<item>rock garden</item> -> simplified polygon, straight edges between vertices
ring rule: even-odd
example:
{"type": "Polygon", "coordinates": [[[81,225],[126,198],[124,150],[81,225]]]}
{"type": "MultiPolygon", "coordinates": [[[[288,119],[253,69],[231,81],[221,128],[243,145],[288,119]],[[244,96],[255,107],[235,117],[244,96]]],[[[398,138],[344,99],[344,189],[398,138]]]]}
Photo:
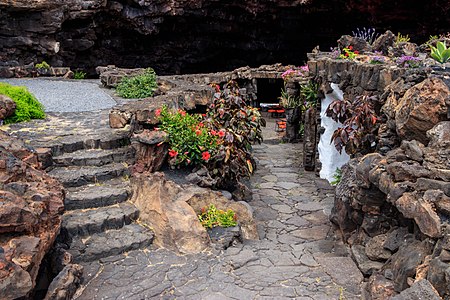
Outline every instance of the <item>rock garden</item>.
{"type": "Polygon", "coordinates": [[[422,46],[411,42],[407,35],[364,29],[341,37],[330,51],[312,50],[303,66],[272,64],[213,73],[159,76],[152,68],[123,68],[112,65],[97,66],[95,76],[88,70],[54,67],[42,60],[38,63],[0,67],[0,95],[0,299],[368,299],[450,299],[450,47],[449,35],[432,36],[422,46]]]}

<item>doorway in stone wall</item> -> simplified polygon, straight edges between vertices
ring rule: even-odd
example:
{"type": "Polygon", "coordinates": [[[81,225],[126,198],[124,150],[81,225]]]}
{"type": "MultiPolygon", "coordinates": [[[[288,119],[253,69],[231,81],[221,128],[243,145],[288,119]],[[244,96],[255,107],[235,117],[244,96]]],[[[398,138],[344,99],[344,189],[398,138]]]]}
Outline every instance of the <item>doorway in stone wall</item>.
{"type": "Polygon", "coordinates": [[[279,98],[281,95],[281,91],[283,87],[283,79],[265,78],[257,78],[257,96],[258,108],[261,103],[274,104],[279,103],[279,98]]]}

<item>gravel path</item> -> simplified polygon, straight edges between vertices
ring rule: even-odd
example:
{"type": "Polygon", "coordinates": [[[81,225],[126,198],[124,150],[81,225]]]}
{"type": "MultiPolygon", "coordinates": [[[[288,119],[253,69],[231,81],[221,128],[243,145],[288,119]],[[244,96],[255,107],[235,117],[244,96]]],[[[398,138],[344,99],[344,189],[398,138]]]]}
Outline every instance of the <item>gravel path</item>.
{"type": "Polygon", "coordinates": [[[117,104],[109,95],[102,90],[98,84],[91,80],[76,81],[68,80],[60,80],[40,78],[29,78],[17,79],[1,79],[0,82],[6,82],[13,85],[26,86],[37,98],[44,106],[46,112],[72,112],[93,111],[103,109],[107,109],[112,107],[117,104]]]}

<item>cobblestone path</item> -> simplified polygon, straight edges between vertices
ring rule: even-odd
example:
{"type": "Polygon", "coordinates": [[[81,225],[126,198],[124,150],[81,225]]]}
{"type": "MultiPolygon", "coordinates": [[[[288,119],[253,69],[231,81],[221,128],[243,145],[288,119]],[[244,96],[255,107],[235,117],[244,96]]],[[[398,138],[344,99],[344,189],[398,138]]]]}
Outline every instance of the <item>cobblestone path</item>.
{"type": "Polygon", "coordinates": [[[361,299],[360,288],[363,277],[349,256],[346,249],[335,235],[327,217],[331,208],[333,191],[329,185],[311,173],[304,172],[301,167],[301,144],[262,144],[254,148],[255,155],[259,161],[259,168],[251,180],[254,196],[250,204],[253,209],[261,239],[256,241],[248,241],[221,252],[202,253],[196,255],[178,256],[171,252],[163,249],[149,249],[133,251],[91,263],[85,264],[85,286],[76,299],[259,299],[361,299]]]}

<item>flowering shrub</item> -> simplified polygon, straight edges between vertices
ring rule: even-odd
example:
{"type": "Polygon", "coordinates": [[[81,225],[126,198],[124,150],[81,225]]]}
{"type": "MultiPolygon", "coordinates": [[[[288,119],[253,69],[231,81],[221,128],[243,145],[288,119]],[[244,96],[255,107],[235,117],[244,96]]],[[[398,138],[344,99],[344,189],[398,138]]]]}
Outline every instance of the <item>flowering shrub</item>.
{"type": "Polygon", "coordinates": [[[360,53],[357,50],[353,51],[353,46],[349,46],[348,48],[343,48],[343,52],[345,53],[341,53],[339,57],[341,59],[347,59],[352,60],[356,58],[356,56],[360,53]]]}
{"type": "Polygon", "coordinates": [[[308,65],[303,65],[305,66],[291,68],[282,73],[282,75],[281,76],[284,81],[288,81],[291,78],[297,76],[306,76],[309,71],[309,69],[308,65]]]}
{"type": "Polygon", "coordinates": [[[369,59],[370,64],[382,64],[386,63],[386,58],[384,56],[380,55],[373,55],[375,56],[371,56],[369,57],[370,61],[369,59]]]}
{"type": "Polygon", "coordinates": [[[213,101],[203,119],[198,115],[191,115],[182,110],[170,111],[166,106],[156,111],[161,123],[158,129],[167,132],[169,147],[169,163],[173,166],[186,166],[190,165],[206,167],[208,174],[213,180],[213,187],[231,190],[237,189],[245,189],[240,180],[251,175],[256,168],[256,164],[251,154],[252,142],[262,142],[262,133],[261,126],[265,126],[265,122],[256,108],[246,106],[245,102],[239,94],[239,88],[235,82],[230,82],[224,92],[217,86],[213,101]]]}
{"type": "Polygon", "coordinates": [[[188,114],[184,111],[180,110],[176,111],[171,111],[166,107],[156,111],[156,115],[159,117],[161,124],[158,130],[163,130],[168,134],[169,150],[169,162],[172,166],[185,165],[200,165],[208,162],[212,155],[216,153],[218,146],[220,142],[220,138],[218,133],[207,128],[201,120],[200,116],[188,114]]]}
{"type": "Polygon", "coordinates": [[[422,59],[421,59],[418,57],[411,56],[407,56],[403,55],[396,60],[396,62],[399,66],[404,67],[417,68],[421,66],[422,66],[422,59]]]}
{"type": "Polygon", "coordinates": [[[354,154],[358,152],[365,154],[374,151],[376,144],[376,132],[378,129],[379,118],[376,113],[374,107],[374,103],[379,99],[375,96],[358,96],[352,103],[347,100],[337,100],[332,102],[327,109],[326,114],[337,122],[341,122],[344,126],[338,129],[333,133],[331,142],[333,142],[337,150],[341,153],[343,148],[349,154],[354,154]]]}

